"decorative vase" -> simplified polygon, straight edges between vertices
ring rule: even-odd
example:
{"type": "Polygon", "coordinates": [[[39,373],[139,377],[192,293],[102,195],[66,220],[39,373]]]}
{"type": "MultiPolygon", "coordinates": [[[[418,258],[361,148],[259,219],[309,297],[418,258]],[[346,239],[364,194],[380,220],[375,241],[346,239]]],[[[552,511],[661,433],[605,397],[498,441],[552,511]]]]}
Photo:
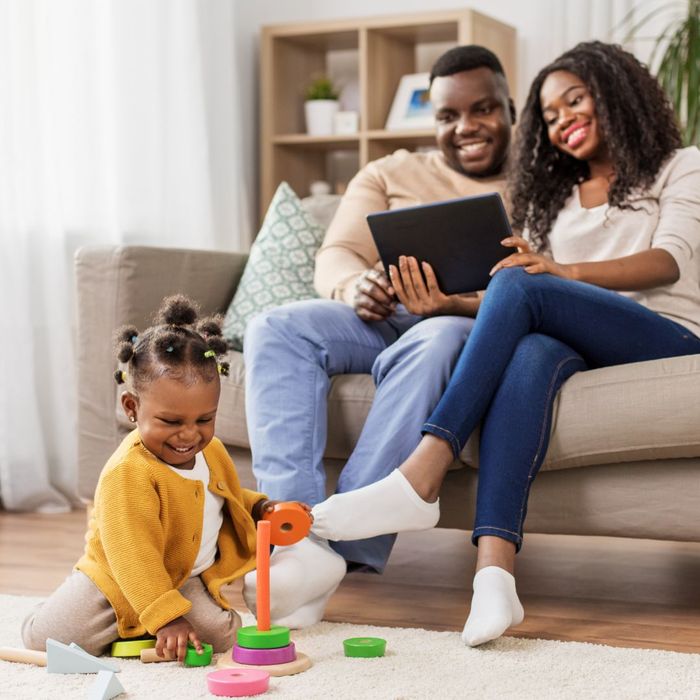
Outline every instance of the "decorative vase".
{"type": "Polygon", "coordinates": [[[305,101],[305,109],[306,129],[308,134],[314,136],[325,136],[333,134],[333,126],[334,116],[339,108],[339,101],[335,100],[318,99],[305,101]]]}

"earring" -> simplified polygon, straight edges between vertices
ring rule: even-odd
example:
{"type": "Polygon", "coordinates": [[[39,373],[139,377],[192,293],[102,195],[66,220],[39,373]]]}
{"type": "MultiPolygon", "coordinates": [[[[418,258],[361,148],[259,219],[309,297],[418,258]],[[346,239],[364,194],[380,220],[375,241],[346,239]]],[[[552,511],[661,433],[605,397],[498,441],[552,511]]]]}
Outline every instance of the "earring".
{"type": "Polygon", "coordinates": [[[136,422],[136,417],[134,415],[130,415],[129,418],[129,419],[132,423],[136,422]]]}

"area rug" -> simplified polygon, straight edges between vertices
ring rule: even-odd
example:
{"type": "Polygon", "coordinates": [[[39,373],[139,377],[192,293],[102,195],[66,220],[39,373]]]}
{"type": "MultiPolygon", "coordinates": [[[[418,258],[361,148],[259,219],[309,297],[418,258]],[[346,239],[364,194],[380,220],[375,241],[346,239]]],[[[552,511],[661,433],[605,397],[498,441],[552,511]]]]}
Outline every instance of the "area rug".
{"type": "MultiPolygon", "coordinates": [[[[526,699],[579,699],[700,698],[700,655],[651,650],[625,649],[582,643],[504,638],[472,650],[462,645],[458,633],[325,623],[292,634],[298,649],[313,658],[313,668],[299,675],[272,679],[266,697],[282,699],[433,700],[509,698],[526,699]],[[345,658],[341,641],[356,636],[377,636],[387,640],[387,654],[377,659],[345,658]]],[[[206,675],[211,668],[185,668],[173,663],[143,664],[137,660],[118,660],[120,680],[126,692],[119,700],[188,700],[214,697],[207,692],[206,675]]],[[[85,699],[97,676],[48,674],[45,668],[0,661],[0,698],[42,700],[85,699]]],[[[19,626],[37,598],[0,595],[0,646],[20,646],[19,626]]],[[[244,615],[244,624],[254,624],[250,615],[244,615]]]]}

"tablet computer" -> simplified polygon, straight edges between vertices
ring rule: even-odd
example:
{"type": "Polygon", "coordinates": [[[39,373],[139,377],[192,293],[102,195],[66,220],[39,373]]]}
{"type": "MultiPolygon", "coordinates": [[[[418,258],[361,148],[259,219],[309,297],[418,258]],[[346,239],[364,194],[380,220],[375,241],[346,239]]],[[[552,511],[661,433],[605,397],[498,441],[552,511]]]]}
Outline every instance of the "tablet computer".
{"type": "Polygon", "coordinates": [[[368,214],[367,220],[388,278],[388,269],[391,264],[398,266],[399,255],[414,256],[419,262],[426,261],[432,266],[441,289],[445,294],[466,293],[485,289],[490,280],[489,272],[497,262],[515,251],[500,244],[501,240],[511,235],[511,229],[501,197],[497,192],[368,214]]]}

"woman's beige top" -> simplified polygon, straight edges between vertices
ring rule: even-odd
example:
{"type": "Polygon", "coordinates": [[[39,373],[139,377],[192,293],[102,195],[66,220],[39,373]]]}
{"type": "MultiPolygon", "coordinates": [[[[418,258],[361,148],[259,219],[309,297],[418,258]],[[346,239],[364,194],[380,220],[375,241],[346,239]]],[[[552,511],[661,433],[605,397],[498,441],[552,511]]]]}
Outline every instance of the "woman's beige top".
{"type": "Polygon", "coordinates": [[[681,273],[676,283],[650,289],[623,293],[650,309],[682,325],[700,337],[700,151],[695,146],[677,150],[662,167],[656,180],[649,190],[638,195],[633,202],[635,209],[617,209],[604,205],[587,209],[581,206],[578,187],[574,187],[573,193],[562,208],[548,238],[552,257],[559,263],[591,262],[615,259],[655,248],[666,250],[675,260],[681,273]]]}
{"type": "Polygon", "coordinates": [[[400,150],[391,155],[369,163],[350,182],[327,232],[323,243],[317,254],[314,283],[320,297],[335,299],[351,303],[356,279],[368,268],[382,268],[366,219],[369,213],[492,192],[504,193],[506,179],[502,176],[480,179],[474,179],[457,172],[447,165],[441,152],[416,153],[400,150]]]}

